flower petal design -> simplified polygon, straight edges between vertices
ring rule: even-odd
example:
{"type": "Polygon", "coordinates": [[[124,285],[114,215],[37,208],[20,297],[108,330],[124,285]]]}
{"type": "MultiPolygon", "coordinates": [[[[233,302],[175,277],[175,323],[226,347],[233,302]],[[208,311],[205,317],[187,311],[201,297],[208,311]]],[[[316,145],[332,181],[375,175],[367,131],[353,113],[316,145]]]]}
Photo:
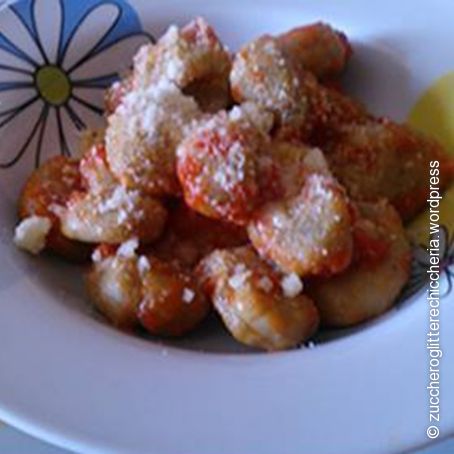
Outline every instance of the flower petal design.
{"type": "Polygon", "coordinates": [[[30,31],[27,27],[22,17],[14,10],[14,6],[10,6],[1,12],[0,17],[0,48],[3,42],[5,48],[9,43],[18,49],[23,56],[24,61],[28,56],[28,61],[36,66],[44,64],[45,62],[41,51],[30,31]]]}
{"type": "MultiPolygon", "coordinates": [[[[102,90],[98,90],[94,91],[90,88],[74,88],[73,91],[72,98],[69,104],[71,104],[74,109],[74,104],[77,105],[85,106],[90,112],[95,114],[99,116],[102,116],[104,112],[104,93],[102,90]]],[[[88,124],[91,125],[90,120],[87,120],[88,124]]]]}
{"type": "Polygon", "coordinates": [[[32,78],[34,68],[31,64],[11,53],[6,51],[0,47],[0,68],[3,72],[8,73],[8,78],[15,78],[19,74],[28,74],[32,78]]]}
{"type": "Polygon", "coordinates": [[[439,290],[441,299],[442,298],[446,298],[451,292],[453,288],[453,278],[454,277],[447,273],[443,276],[440,276],[440,288],[439,290]]]}
{"type": "Polygon", "coordinates": [[[441,262],[447,255],[449,244],[449,233],[447,229],[444,225],[441,225],[439,231],[439,236],[434,238],[439,240],[439,258],[441,262]]]}
{"type": "Polygon", "coordinates": [[[139,47],[149,42],[149,38],[143,34],[139,34],[125,38],[105,49],[100,53],[91,56],[71,73],[71,77],[76,86],[79,81],[83,82],[104,75],[111,75],[117,73],[121,74],[131,66],[132,59],[139,47]]]}
{"type": "Polygon", "coordinates": [[[118,6],[113,4],[104,4],[94,8],[86,15],[78,26],[75,33],[69,43],[63,62],[63,68],[69,72],[84,58],[92,52],[96,47],[110,32],[120,18],[120,10],[118,6]]]}
{"type": "Polygon", "coordinates": [[[427,247],[424,245],[419,245],[421,246],[416,246],[413,250],[413,257],[417,264],[422,267],[429,267],[430,265],[430,256],[427,247]]]}
{"type": "Polygon", "coordinates": [[[68,107],[91,128],[99,128],[105,126],[106,123],[104,117],[100,114],[101,112],[95,110],[98,106],[90,101],[83,97],[74,97],[68,102],[68,107]]]}
{"type": "Polygon", "coordinates": [[[103,124],[103,94],[100,89],[110,85],[131,60],[137,48],[147,40],[138,16],[127,0],[19,0],[1,11],[0,18],[0,136],[2,144],[6,144],[0,151],[0,168],[8,168],[26,156],[26,164],[37,165],[44,159],[59,152],[68,155],[78,152],[81,130],[87,127],[96,127],[103,124]],[[119,62],[128,62],[122,68],[119,62]]]}
{"type": "Polygon", "coordinates": [[[42,115],[45,107],[41,100],[37,100],[21,111],[1,129],[1,138],[2,144],[7,144],[7,146],[3,146],[0,151],[0,168],[7,168],[13,165],[23,156],[27,154],[33,161],[32,166],[34,166],[34,157],[31,153],[27,153],[36,137],[39,129],[44,119],[42,115]]]}
{"type": "MultiPolygon", "coordinates": [[[[16,111],[22,110],[28,107],[29,103],[34,99],[38,99],[38,96],[35,89],[31,88],[25,88],[20,90],[7,90],[0,93],[0,130],[4,120],[10,115],[16,111]]],[[[2,137],[1,142],[4,143],[2,137]]]]}
{"type": "Polygon", "coordinates": [[[453,267],[454,265],[454,234],[451,239],[450,245],[448,251],[447,257],[451,267],[453,267]]]}
{"type": "Polygon", "coordinates": [[[60,108],[57,112],[57,116],[60,126],[61,124],[60,149],[61,154],[68,154],[74,156],[79,156],[80,152],[80,140],[81,130],[76,125],[73,118],[69,113],[68,108],[60,108]]]}
{"type": "Polygon", "coordinates": [[[49,109],[49,115],[48,115],[43,134],[42,141],[35,151],[35,160],[37,164],[38,164],[43,162],[52,156],[54,156],[60,152],[60,147],[58,135],[55,131],[58,131],[57,117],[56,113],[57,109],[53,107],[49,109]]]}
{"type": "Polygon", "coordinates": [[[74,134],[72,130],[73,130],[73,126],[70,119],[60,107],[55,109],[56,120],[57,124],[57,130],[56,130],[58,138],[60,154],[68,156],[78,154],[72,143],[70,141],[70,136],[74,134]]]}
{"type": "MultiPolygon", "coordinates": [[[[26,70],[22,70],[21,68],[14,68],[8,65],[3,63],[2,56],[0,50],[0,84],[8,84],[8,86],[22,86],[28,83],[29,87],[33,87],[34,81],[33,73],[26,70]]],[[[0,88],[0,92],[2,91],[0,88]]]]}
{"type": "Polygon", "coordinates": [[[57,60],[61,36],[62,20],[62,7],[60,0],[35,0],[33,13],[37,31],[37,36],[43,48],[48,60],[50,64],[55,64],[57,60]]]}

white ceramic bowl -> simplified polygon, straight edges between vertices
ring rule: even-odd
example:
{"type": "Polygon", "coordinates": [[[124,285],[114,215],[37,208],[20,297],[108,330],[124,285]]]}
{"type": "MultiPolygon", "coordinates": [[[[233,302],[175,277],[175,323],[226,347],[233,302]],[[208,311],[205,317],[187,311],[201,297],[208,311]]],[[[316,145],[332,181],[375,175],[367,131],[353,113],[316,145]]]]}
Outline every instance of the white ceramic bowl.
{"type": "MultiPolygon", "coordinates": [[[[229,454],[251,452],[256,454],[335,453],[396,453],[428,442],[428,354],[426,348],[428,310],[424,289],[424,256],[413,277],[413,285],[398,308],[360,329],[321,336],[314,348],[271,354],[255,354],[233,342],[215,322],[208,323],[202,332],[185,340],[164,345],[154,340],[136,338],[113,330],[91,313],[82,290],[82,270],[49,258],[33,258],[14,249],[11,240],[16,219],[15,204],[22,182],[37,162],[54,153],[75,151],[81,124],[99,125],[102,88],[129,65],[135,49],[152,35],[158,36],[172,23],[180,24],[200,14],[206,17],[232,49],[263,32],[273,33],[316,20],[324,20],[347,32],[357,50],[347,75],[347,86],[374,111],[403,121],[429,86],[453,70],[454,4],[448,0],[421,1],[304,0],[300,1],[232,0],[226,3],[191,0],[77,0],[20,0],[0,12],[0,220],[2,266],[0,272],[0,418],[32,434],[75,451],[162,454],[229,454]]],[[[443,358],[441,438],[454,432],[454,362],[449,359],[454,341],[454,297],[451,291],[442,302],[442,345],[446,350],[443,358]]],[[[447,259],[442,285],[449,290],[454,252],[447,235],[445,245],[447,259]]],[[[452,101],[453,78],[442,91],[452,101]]],[[[446,122],[453,122],[453,109],[446,105],[446,122]]],[[[445,129],[438,131],[446,142],[451,137],[445,129]]]]}

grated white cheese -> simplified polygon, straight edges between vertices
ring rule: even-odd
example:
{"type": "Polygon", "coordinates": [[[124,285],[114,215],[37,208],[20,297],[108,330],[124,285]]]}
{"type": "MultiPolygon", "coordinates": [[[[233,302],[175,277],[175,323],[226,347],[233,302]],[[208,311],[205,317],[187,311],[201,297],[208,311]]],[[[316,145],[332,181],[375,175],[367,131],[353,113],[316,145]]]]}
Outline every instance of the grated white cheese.
{"type": "Polygon", "coordinates": [[[195,297],[195,293],[192,289],[186,288],[185,287],[183,291],[182,298],[183,302],[189,304],[193,301],[195,297]]]}
{"type": "Polygon", "coordinates": [[[229,278],[228,283],[230,287],[236,290],[242,287],[247,280],[250,276],[252,274],[250,270],[247,270],[245,266],[242,264],[240,264],[235,267],[233,276],[229,278]]]}
{"type": "Polygon", "coordinates": [[[301,280],[297,274],[291,272],[291,274],[284,276],[281,281],[281,285],[283,293],[286,298],[294,298],[302,292],[303,288],[303,284],[301,280]]]}
{"type": "Polygon", "coordinates": [[[246,166],[248,165],[245,155],[245,150],[240,142],[236,141],[229,147],[228,154],[225,160],[218,168],[213,176],[213,180],[220,185],[220,187],[228,191],[233,189],[235,185],[244,181],[245,177],[246,166]]]}
{"type": "Polygon", "coordinates": [[[250,122],[255,128],[259,129],[262,133],[267,134],[272,128],[274,121],[274,117],[272,113],[266,110],[262,107],[258,105],[253,102],[246,102],[239,107],[235,107],[230,111],[229,116],[232,121],[244,119],[250,122]]]}
{"type": "Polygon", "coordinates": [[[111,272],[106,272],[101,274],[99,285],[100,285],[101,293],[107,300],[119,306],[123,305],[128,296],[125,292],[120,279],[112,278],[111,272]]]}
{"type": "Polygon", "coordinates": [[[326,176],[319,174],[312,175],[310,190],[310,197],[316,197],[320,198],[325,201],[332,200],[333,196],[333,192],[326,187],[326,176]]]}
{"type": "Polygon", "coordinates": [[[91,258],[94,263],[100,263],[102,260],[102,255],[99,249],[96,249],[92,254],[91,258]]]}
{"type": "Polygon", "coordinates": [[[32,216],[24,219],[15,229],[14,242],[17,247],[33,254],[37,254],[45,248],[46,242],[46,238],[52,226],[50,219],[46,217],[32,216]]]}
{"type": "Polygon", "coordinates": [[[230,112],[229,111],[229,116],[230,120],[234,121],[238,121],[243,118],[243,110],[238,106],[234,106],[230,112]]]}
{"type": "Polygon", "coordinates": [[[142,276],[148,272],[151,268],[151,265],[147,257],[145,256],[140,256],[138,262],[138,268],[139,272],[142,276]]]}
{"type": "Polygon", "coordinates": [[[128,93],[124,98],[122,104],[109,119],[109,126],[106,133],[106,146],[108,150],[115,150],[119,143],[130,146],[155,147],[162,142],[173,150],[168,152],[173,155],[174,149],[189,129],[193,127],[194,121],[199,119],[202,114],[195,100],[191,97],[183,95],[179,88],[172,82],[165,78],[145,89],[139,89],[128,93]]]}
{"type": "Polygon", "coordinates": [[[168,28],[167,30],[162,36],[159,41],[161,43],[173,44],[177,42],[178,42],[180,35],[178,26],[175,24],[171,24],[168,28]]]}
{"type": "Polygon", "coordinates": [[[127,210],[133,210],[135,205],[135,199],[138,195],[137,191],[128,191],[122,186],[117,186],[110,197],[106,200],[99,204],[98,209],[98,213],[103,214],[123,208],[127,210]]]}
{"type": "Polygon", "coordinates": [[[331,173],[329,169],[328,164],[325,157],[323,153],[320,149],[316,148],[311,148],[307,154],[304,158],[304,164],[310,172],[316,172],[324,175],[331,176],[331,173]]]}
{"type": "Polygon", "coordinates": [[[273,283],[270,278],[266,277],[268,276],[262,276],[258,282],[258,287],[265,291],[267,293],[271,292],[271,291],[273,288],[273,283]]]}
{"type": "Polygon", "coordinates": [[[141,196],[138,190],[128,190],[119,185],[114,190],[110,196],[105,200],[101,200],[98,205],[97,208],[98,213],[102,215],[108,213],[117,212],[117,220],[118,224],[123,224],[132,218],[140,220],[143,216],[143,211],[138,209],[137,208],[141,200],[141,196]]]}
{"type": "Polygon", "coordinates": [[[137,238],[133,238],[121,244],[117,251],[117,256],[121,257],[130,258],[134,257],[135,256],[135,252],[139,245],[138,239],[137,238]]]}

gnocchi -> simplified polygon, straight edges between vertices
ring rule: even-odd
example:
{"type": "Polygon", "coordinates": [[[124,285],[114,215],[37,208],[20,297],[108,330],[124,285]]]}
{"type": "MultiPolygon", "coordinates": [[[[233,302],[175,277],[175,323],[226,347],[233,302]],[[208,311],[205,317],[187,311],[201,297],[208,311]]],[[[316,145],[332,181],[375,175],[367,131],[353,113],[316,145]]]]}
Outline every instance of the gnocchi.
{"type": "Polygon", "coordinates": [[[84,261],[88,259],[91,252],[91,248],[76,241],[66,238],[62,232],[59,218],[57,214],[66,204],[73,192],[82,189],[82,181],[79,169],[79,162],[63,156],[57,156],[50,159],[34,171],[28,179],[19,197],[18,210],[20,219],[24,220],[33,216],[43,217],[50,221],[51,227],[45,239],[45,247],[66,259],[73,261],[84,261]]]}
{"type": "Polygon", "coordinates": [[[212,299],[215,308],[222,318],[227,328],[237,340],[253,347],[269,350],[280,350],[296,346],[314,334],[320,321],[316,307],[310,298],[300,293],[301,287],[294,289],[280,283],[285,278],[260,259],[250,246],[235,249],[215,251],[204,259],[199,266],[198,271],[202,284],[212,299]]]}
{"type": "Polygon", "coordinates": [[[360,215],[354,227],[355,249],[355,258],[350,267],[343,272],[329,279],[319,278],[308,285],[308,293],[314,300],[320,312],[322,324],[332,327],[341,327],[352,326],[378,316],[387,310],[392,306],[409,277],[411,257],[410,246],[399,215],[389,203],[383,200],[375,203],[362,203],[358,205],[360,215]]]}
{"type": "Polygon", "coordinates": [[[341,77],[353,52],[345,34],[321,22],[298,27],[274,36],[262,35],[232,54],[222,43],[213,28],[202,18],[197,18],[183,27],[172,26],[157,42],[139,48],[130,71],[105,93],[106,128],[82,132],[80,161],[58,156],[41,165],[28,179],[19,198],[19,220],[14,239],[15,245],[35,255],[45,248],[69,260],[86,261],[92,252],[92,262],[86,277],[88,296],[95,308],[120,329],[165,337],[181,337],[196,329],[213,309],[235,339],[251,348],[274,351],[298,347],[321,329],[354,326],[380,315],[394,305],[410,276],[411,250],[403,224],[413,218],[427,202],[431,164],[438,162],[438,178],[443,189],[454,179],[454,161],[435,140],[385,118],[377,118],[343,91],[341,77]]]}

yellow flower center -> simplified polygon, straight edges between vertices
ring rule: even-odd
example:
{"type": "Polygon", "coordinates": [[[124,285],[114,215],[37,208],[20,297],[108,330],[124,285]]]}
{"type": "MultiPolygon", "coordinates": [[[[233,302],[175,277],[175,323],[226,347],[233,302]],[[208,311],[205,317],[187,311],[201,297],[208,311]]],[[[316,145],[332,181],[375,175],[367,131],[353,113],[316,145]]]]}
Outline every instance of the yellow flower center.
{"type": "Polygon", "coordinates": [[[59,67],[48,65],[50,66],[44,66],[39,69],[36,74],[36,83],[39,93],[44,100],[50,104],[57,106],[64,104],[69,98],[71,94],[71,84],[67,75],[59,67]]]}

